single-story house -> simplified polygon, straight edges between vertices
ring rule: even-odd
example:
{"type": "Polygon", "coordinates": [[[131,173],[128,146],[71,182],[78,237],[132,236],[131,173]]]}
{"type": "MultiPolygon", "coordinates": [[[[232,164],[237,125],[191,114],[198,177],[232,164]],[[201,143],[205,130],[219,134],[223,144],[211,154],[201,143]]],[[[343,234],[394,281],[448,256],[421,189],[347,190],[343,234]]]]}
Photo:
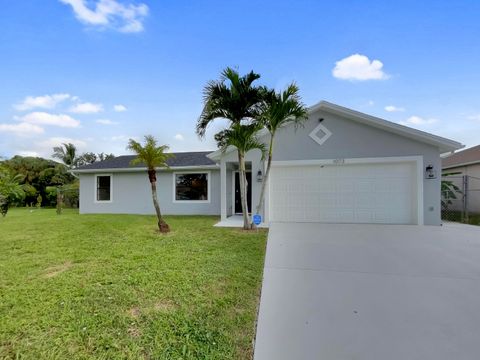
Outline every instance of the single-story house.
{"type": "MultiPolygon", "coordinates": [[[[463,148],[460,143],[378,118],[327,102],[323,101],[309,108],[309,118],[302,127],[287,126],[276,134],[271,174],[268,181],[265,203],[261,214],[265,223],[273,221],[356,223],[415,224],[441,225],[440,209],[441,154],[463,148]]],[[[239,199],[238,163],[236,150],[231,148],[225,151],[177,153],[169,162],[169,169],[159,169],[157,188],[163,214],[191,214],[220,215],[223,220],[242,211],[239,199]]],[[[81,167],[75,170],[80,179],[80,213],[117,213],[154,214],[148,179],[143,166],[130,166],[131,156],[121,156],[113,159],[81,167]]],[[[260,151],[254,150],[246,155],[248,174],[248,201],[250,208],[254,210],[259,198],[265,170],[260,151]]],[[[268,133],[262,132],[257,135],[267,143],[269,138],[268,133]]]]}
{"type": "MultiPolygon", "coordinates": [[[[442,159],[442,173],[448,175],[447,179],[463,190],[466,186],[467,205],[466,206],[469,212],[480,213],[480,145],[454,153],[443,158],[442,159]]],[[[456,195],[458,201],[453,201],[448,209],[461,211],[463,208],[463,203],[459,200],[462,198],[461,194],[456,195]]]]}

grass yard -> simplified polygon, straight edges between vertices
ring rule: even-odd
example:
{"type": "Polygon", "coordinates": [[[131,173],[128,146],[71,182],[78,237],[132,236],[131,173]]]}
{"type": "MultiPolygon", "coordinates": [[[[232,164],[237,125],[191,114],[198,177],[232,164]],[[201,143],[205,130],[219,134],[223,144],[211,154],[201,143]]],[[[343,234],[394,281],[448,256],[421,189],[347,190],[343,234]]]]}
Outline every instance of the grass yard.
{"type": "Polygon", "coordinates": [[[458,222],[462,222],[467,223],[471,225],[480,225],[480,214],[476,213],[470,213],[468,219],[468,221],[464,221],[461,211],[455,211],[450,210],[446,211],[442,211],[442,220],[449,221],[458,222]]]}
{"type": "Polygon", "coordinates": [[[67,211],[59,217],[50,209],[33,210],[13,209],[0,222],[0,359],[247,359],[251,357],[256,315],[261,282],[266,238],[266,232],[246,233],[236,229],[213,228],[216,217],[188,217],[174,216],[166,218],[172,229],[171,233],[163,236],[158,234],[154,217],[127,215],[79,215],[74,211],[67,211]]]}

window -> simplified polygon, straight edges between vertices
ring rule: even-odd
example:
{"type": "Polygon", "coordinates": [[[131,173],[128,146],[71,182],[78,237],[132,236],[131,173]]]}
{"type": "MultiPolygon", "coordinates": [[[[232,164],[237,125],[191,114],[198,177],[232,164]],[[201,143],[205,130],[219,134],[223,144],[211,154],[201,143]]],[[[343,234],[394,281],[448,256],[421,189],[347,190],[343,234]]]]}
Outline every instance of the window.
{"type": "Polygon", "coordinates": [[[208,202],[209,198],[208,173],[178,173],[174,175],[175,184],[174,195],[174,201],[201,201],[208,202]]]}
{"type": "Polygon", "coordinates": [[[108,202],[112,200],[111,175],[97,175],[96,178],[96,201],[101,202],[108,202]]]}

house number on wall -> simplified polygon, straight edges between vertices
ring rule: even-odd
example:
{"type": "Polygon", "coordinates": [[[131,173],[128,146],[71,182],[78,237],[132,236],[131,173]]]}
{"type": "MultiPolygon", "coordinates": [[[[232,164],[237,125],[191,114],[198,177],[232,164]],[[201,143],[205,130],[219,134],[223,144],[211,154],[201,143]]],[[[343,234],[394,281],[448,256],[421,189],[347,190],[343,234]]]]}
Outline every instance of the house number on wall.
{"type": "Polygon", "coordinates": [[[333,160],[333,164],[338,165],[343,165],[345,163],[345,159],[341,158],[337,159],[335,159],[333,160]]]}

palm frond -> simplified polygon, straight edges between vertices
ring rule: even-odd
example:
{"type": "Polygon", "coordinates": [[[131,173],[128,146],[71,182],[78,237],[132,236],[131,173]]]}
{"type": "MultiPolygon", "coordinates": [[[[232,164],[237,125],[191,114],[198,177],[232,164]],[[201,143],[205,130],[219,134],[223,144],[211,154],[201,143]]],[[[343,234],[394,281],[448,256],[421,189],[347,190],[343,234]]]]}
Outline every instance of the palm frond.
{"type": "Polygon", "coordinates": [[[206,130],[212,121],[221,118],[228,119],[232,123],[240,123],[243,121],[253,119],[258,113],[259,106],[262,99],[261,87],[253,86],[253,82],[261,77],[252,71],[244,76],[240,76],[237,70],[228,67],[222,71],[220,80],[208,82],[203,91],[204,101],[204,106],[196,126],[196,132],[200,137],[204,137],[206,130]]]}
{"type": "Polygon", "coordinates": [[[233,146],[245,154],[249,151],[257,149],[261,151],[262,155],[262,159],[264,159],[266,152],[266,146],[258,140],[256,135],[261,128],[257,123],[256,123],[246,125],[240,124],[232,124],[230,128],[224,130],[216,134],[215,139],[219,148],[220,148],[222,152],[225,152],[229,146],[233,146]]]}
{"type": "Polygon", "coordinates": [[[263,100],[260,106],[259,113],[257,120],[273,134],[280,128],[289,124],[293,123],[296,127],[302,125],[304,121],[308,118],[308,110],[301,100],[298,87],[295,83],[291,83],[283,92],[276,92],[273,90],[264,90],[263,95],[263,100]]]}
{"type": "Polygon", "coordinates": [[[158,145],[158,141],[151,135],[146,135],[144,138],[145,141],[143,145],[131,138],[128,143],[127,149],[135,153],[137,157],[131,161],[131,165],[144,164],[149,170],[153,170],[157,167],[163,167],[168,168],[167,160],[174,156],[173,154],[167,152],[170,148],[166,145],[158,145]]]}

